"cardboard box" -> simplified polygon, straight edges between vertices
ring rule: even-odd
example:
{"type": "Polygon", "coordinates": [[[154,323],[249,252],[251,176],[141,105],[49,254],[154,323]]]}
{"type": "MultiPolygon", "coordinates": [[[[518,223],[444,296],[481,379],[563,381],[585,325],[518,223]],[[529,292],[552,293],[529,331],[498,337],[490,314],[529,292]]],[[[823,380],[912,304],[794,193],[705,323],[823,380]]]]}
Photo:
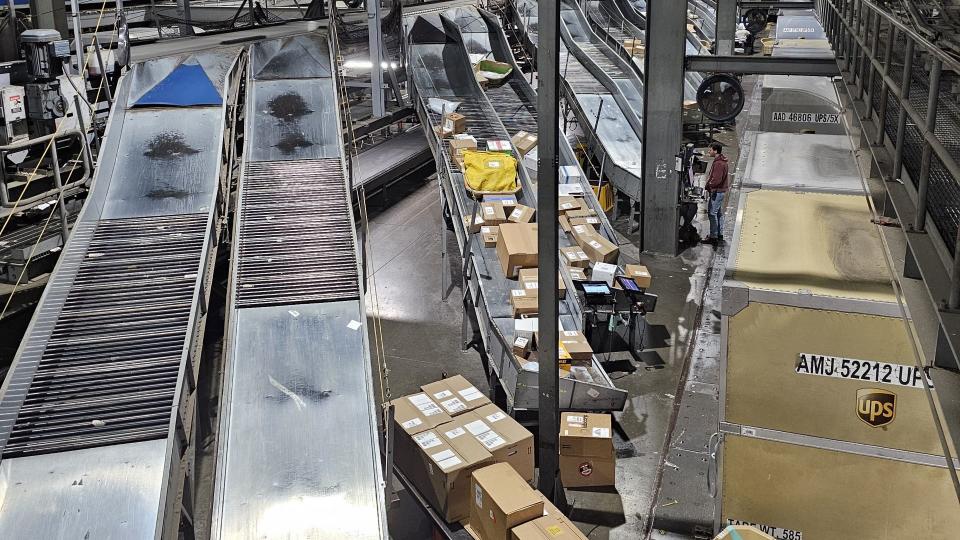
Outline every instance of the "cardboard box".
{"type": "Polygon", "coordinates": [[[564,330],[559,332],[559,346],[572,361],[584,361],[588,362],[592,360],[593,350],[586,338],[581,332],[573,330],[569,331],[564,330]]]}
{"type": "Polygon", "coordinates": [[[496,226],[484,226],[480,228],[480,233],[485,247],[496,247],[497,240],[499,233],[499,228],[496,226]]]}
{"type": "Polygon", "coordinates": [[[563,485],[568,488],[585,487],[602,487],[615,485],[615,477],[616,463],[614,458],[603,458],[587,456],[566,456],[560,455],[559,460],[560,474],[563,485]]]}
{"type": "Polygon", "coordinates": [[[395,448],[395,456],[401,460],[398,464],[421,493],[448,522],[456,522],[469,516],[471,475],[474,470],[491,465],[493,456],[487,452],[475,452],[465,455],[458,452],[435,430],[429,430],[414,436],[417,451],[409,455],[407,447],[395,448]]]}
{"type": "Polygon", "coordinates": [[[582,208],[578,210],[573,210],[566,213],[566,215],[569,219],[578,218],[582,218],[596,216],[597,214],[593,209],[587,208],[582,208]]]}
{"type": "Polygon", "coordinates": [[[571,220],[571,229],[570,234],[578,245],[582,248],[584,243],[588,242],[587,237],[598,234],[593,226],[585,224],[574,225],[571,220]]]}
{"type": "Polygon", "coordinates": [[[449,141],[450,152],[453,159],[458,168],[463,169],[463,151],[477,150],[477,142],[475,138],[471,137],[460,138],[456,137],[449,141]]]}
{"type": "MultiPolygon", "coordinates": [[[[539,291],[539,268],[530,268],[528,269],[521,269],[518,275],[521,285],[529,293],[533,291],[539,291]]],[[[558,271],[558,297],[561,299],[565,298],[567,289],[564,280],[558,271]]]]}
{"type": "Polygon", "coordinates": [[[422,431],[434,428],[450,421],[452,418],[447,414],[431,399],[424,392],[399,398],[390,402],[394,409],[394,418],[398,426],[409,435],[413,435],[422,431]]]}
{"type": "Polygon", "coordinates": [[[513,155],[512,145],[510,141],[502,140],[487,140],[487,151],[494,152],[498,152],[505,153],[509,155],[513,155]]]}
{"type": "Polygon", "coordinates": [[[610,414],[602,413],[562,412],[559,442],[561,455],[574,456],[582,456],[606,458],[614,458],[614,452],[612,434],[612,418],[610,414]]]}
{"type": "Polygon", "coordinates": [[[466,131],[466,117],[463,115],[456,112],[449,112],[444,114],[442,125],[442,132],[445,137],[452,136],[466,131]]]}
{"type": "Polygon", "coordinates": [[[617,265],[608,263],[596,262],[592,269],[592,275],[593,281],[605,281],[607,285],[612,287],[614,284],[614,279],[620,269],[617,265]]]}
{"type": "Polygon", "coordinates": [[[522,157],[521,161],[524,167],[530,170],[531,174],[535,176],[538,169],[538,148],[535,147],[522,157]]]}
{"type": "Polygon", "coordinates": [[[500,225],[500,231],[496,248],[503,272],[509,278],[516,278],[520,269],[534,267],[538,265],[537,225],[528,223],[505,223],[500,225]]]}
{"type": "Polygon", "coordinates": [[[480,214],[483,217],[484,225],[498,225],[507,221],[502,203],[495,201],[483,202],[480,205],[480,214]]]}
{"type": "Polygon", "coordinates": [[[581,267],[572,267],[568,266],[567,269],[573,281],[586,281],[588,280],[585,269],[581,267]]]}
{"type": "Polygon", "coordinates": [[[532,338],[529,338],[521,336],[515,336],[513,343],[512,351],[515,356],[519,358],[526,359],[532,350],[532,338]]]}
{"type": "Polygon", "coordinates": [[[474,471],[472,479],[472,500],[470,506],[470,525],[479,536],[486,540],[509,540],[510,529],[514,527],[543,516],[543,502],[539,496],[516,472],[509,464],[498,463],[474,471]]]}
{"type": "Polygon", "coordinates": [[[445,411],[452,416],[476,409],[491,402],[487,396],[475,387],[460,374],[455,376],[421,386],[422,391],[445,411]]]}
{"type": "Polygon", "coordinates": [[[534,480],[534,435],[495,405],[491,404],[457,417],[454,421],[439,428],[444,432],[445,437],[457,440],[461,438],[471,438],[485,450],[492,454],[494,462],[509,464],[528,484],[534,480]]]}
{"type": "Polygon", "coordinates": [[[571,183],[562,183],[558,184],[558,196],[577,196],[582,197],[585,193],[583,186],[579,182],[580,173],[576,167],[570,166],[560,167],[560,174],[561,178],[569,179],[571,183]]]}
{"type": "Polygon", "coordinates": [[[521,315],[538,314],[538,295],[534,293],[528,294],[526,290],[522,289],[515,289],[511,291],[510,301],[513,317],[517,318],[521,315]]]}
{"type": "Polygon", "coordinates": [[[515,333],[515,337],[524,337],[529,339],[532,347],[536,347],[535,337],[538,327],[538,318],[534,317],[529,318],[522,318],[514,320],[515,333]]]}
{"type": "Polygon", "coordinates": [[[569,218],[571,217],[567,216],[571,227],[579,225],[587,225],[593,228],[595,231],[599,229],[601,222],[599,218],[595,216],[581,217],[569,218]]]}
{"type": "Polygon", "coordinates": [[[509,221],[515,223],[528,223],[533,222],[535,214],[535,209],[529,206],[517,204],[510,214],[508,218],[509,221]]]}
{"type": "Polygon", "coordinates": [[[624,267],[624,274],[628,277],[632,277],[641,288],[649,288],[652,282],[652,276],[646,266],[637,264],[626,264],[624,267]]]}
{"type": "Polygon", "coordinates": [[[569,211],[577,210],[581,208],[580,200],[574,197],[568,196],[559,196],[558,199],[558,211],[561,213],[565,213],[569,211]]]}
{"type": "Polygon", "coordinates": [[[588,235],[581,236],[583,243],[579,244],[583,250],[593,262],[616,263],[619,256],[619,248],[614,244],[599,234],[594,232],[588,235]]]}
{"type": "Polygon", "coordinates": [[[572,267],[586,268],[589,267],[590,258],[583,249],[578,246],[572,246],[560,248],[561,255],[563,256],[563,260],[567,266],[572,267]]]}
{"type": "Polygon", "coordinates": [[[462,217],[463,222],[466,229],[469,233],[478,233],[481,229],[484,224],[484,220],[480,214],[477,214],[474,218],[473,224],[470,223],[471,215],[466,215],[462,217]]]}
{"type": "Polygon", "coordinates": [[[485,194],[483,197],[483,202],[500,202],[502,205],[506,214],[512,213],[510,212],[518,205],[515,195],[497,194],[485,194]]]}
{"type": "Polygon", "coordinates": [[[560,225],[562,230],[566,233],[570,233],[571,229],[570,223],[567,214],[558,214],[558,221],[560,225]]]}
{"type": "Polygon", "coordinates": [[[562,520],[555,515],[546,515],[513,528],[511,532],[511,540],[587,540],[586,536],[568,521],[562,520]]]}
{"type": "Polygon", "coordinates": [[[533,149],[537,144],[538,138],[536,134],[529,133],[525,131],[519,131],[510,139],[519,156],[523,156],[533,149]]]}

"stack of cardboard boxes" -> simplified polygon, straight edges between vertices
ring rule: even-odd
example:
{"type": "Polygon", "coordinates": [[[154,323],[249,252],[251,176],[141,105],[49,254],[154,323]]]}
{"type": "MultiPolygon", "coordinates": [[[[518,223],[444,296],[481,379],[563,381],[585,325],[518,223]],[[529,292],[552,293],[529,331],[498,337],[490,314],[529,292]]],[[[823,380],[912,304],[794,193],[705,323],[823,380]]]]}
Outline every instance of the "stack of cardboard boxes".
{"type": "Polygon", "coordinates": [[[561,481],[565,487],[590,487],[613,486],[615,482],[615,455],[612,436],[612,417],[608,414],[603,414],[576,412],[565,412],[561,414],[560,435],[560,467],[561,481]]]}
{"type": "Polygon", "coordinates": [[[421,386],[422,392],[393,400],[394,416],[394,463],[415,487],[448,522],[460,521],[469,517],[470,477],[475,470],[496,463],[506,463],[522,481],[532,482],[534,473],[533,435],[511,417],[490,402],[488,398],[460,375],[421,386]]]}

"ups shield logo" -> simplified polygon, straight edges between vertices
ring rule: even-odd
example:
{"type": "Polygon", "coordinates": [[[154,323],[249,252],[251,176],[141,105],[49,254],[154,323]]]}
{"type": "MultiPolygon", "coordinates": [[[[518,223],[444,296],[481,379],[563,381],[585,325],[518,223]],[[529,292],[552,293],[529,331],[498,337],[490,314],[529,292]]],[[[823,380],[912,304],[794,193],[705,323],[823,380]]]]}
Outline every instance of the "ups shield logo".
{"type": "Polygon", "coordinates": [[[858,417],[864,422],[872,427],[879,427],[884,426],[892,422],[895,418],[896,406],[896,395],[891,392],[879,389],[860,389],[857,393],[857,409],[858,417]]]}

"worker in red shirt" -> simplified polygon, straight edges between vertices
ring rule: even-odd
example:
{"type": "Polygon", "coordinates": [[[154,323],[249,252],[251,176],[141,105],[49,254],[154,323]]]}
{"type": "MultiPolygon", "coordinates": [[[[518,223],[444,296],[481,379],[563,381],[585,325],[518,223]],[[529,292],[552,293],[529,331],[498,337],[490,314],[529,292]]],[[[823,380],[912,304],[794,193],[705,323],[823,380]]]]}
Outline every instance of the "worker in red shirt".
{"type": "Polygon", "coordinates": [[[719,244],[723,242],[723,225],[722,218],[724,197],[729,188],[728,161],[726,156],[722,153],[723,147],[720,142],[712,142],[708,150],[708,156],[714,158],[707,176],[706,189],[708,196],[708,213],[710,225],[710,234],[704,243],[719,244]]]}

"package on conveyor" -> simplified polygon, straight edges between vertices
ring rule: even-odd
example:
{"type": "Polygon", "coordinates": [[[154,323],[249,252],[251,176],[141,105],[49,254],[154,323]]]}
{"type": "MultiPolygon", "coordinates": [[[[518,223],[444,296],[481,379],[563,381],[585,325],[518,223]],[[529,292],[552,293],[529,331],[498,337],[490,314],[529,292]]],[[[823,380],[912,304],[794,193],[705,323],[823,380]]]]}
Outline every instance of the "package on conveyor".
{"type": "Polygon", "coordinates": [[[620,269],[618,265],[608,263],[598,262],[593,265],[591,273],[592,281],[602,281],[606,282],[608,286],[613,287],[615,278],[619,274],[620,269]]]}
{"type": "Polygon", "coordinates": [[[466,117],[460,113],[454,112],[448,112],[443,115],[441,130],[443,137],[451,137],[458,134],[464,133],[466,129],[466,117]]]}
{"type": "Polygon", "coordinates": [[[510,213],[507,220],[514,223],[530,223],[534,221],[536,211],[534,208],[521,204],[517,204],[510,213]]]}
{"type": "Polygon", "coordinates": [[[532,178],[536,178],[538,167],[538,148],[535,147],[522,156],[522,164],[528,171],[532,178]]]}
{"type": "Polygon", "coordinates": [[[479,61],[477,64],[476,72],[485,79],[487,87],[496,87],[502,85],[508,78],[512,71],[512,67],[507,63],[486,58],[479,61]]]}
{"type": "Polygon", "coordinates": [[[472,477],[472,495],[469,524],[473,532],[482,540],[510,540],[510,532],[512,528],[543,516],[544,507],[543,500],[509,464],[497,463],[474,471],[472,477]]]}
{"type": "Polygon", "coordinates": [[[579,247],[585,252],[591,261],[596,262],[615,263],[619,256],[619,248],[599,233],[590,225],[571,225],[571,234],[579,247]]]}
{"type": "Polygon", "coordinates": [[[587,281],[588,279],[586,271],[586,268],[578,267],[568,267],[567,269],[573,281],[587,281]]]}
{"type": "Polygon", "coordinates": [[[525,155],[536,147],[538,140],[536,133],[530,133],[526,131],[519,131],[511,137],[511,142],[517,153],[521,157],[525,156],[525,155]]]}
{"type": "Polygon", "coordinates": [[[572,218],[568,216],[569,223],[571,227],[578,225],[587,225],[593,228],[595,231],[599,230],[601,222],[597,216],[579,217],[574,217],[572,218]]]}
{"type": "Polygon", "coordinates": [[[490,194],[516,194],[520,189],[517,177],[517,160],[506,153],[498,152],[464,150],[462,154],[463,158],[463,171],[465,186],[476,199],[490,194]]]}
{"type": "Polygon", "coordinates": [[[537,223],[504,223],[499,226],[500,230],[496,248],[501,267],[506,277],[512,279],[517,277],[520,269],[536,267],[538,262],[537,223]]]}
{"type": "Polygon", "coordinates": [[[578,246],[560,247],[563,262],[569,267],[574,268],[588,268],[590,263],[590,258],[583,249],[578,246]]]}
{"type": "Polygon", "coordinates": [[[538,295],[534,292],[529,292],[523,288],[511,290],[510,299],[511,310],[513,318],[517,318],[523,315],[530,315],[538,313],[538,295]]]}
{"type": "Polygon", "coordinates": [[[482,198],[483,202],[500,202],[504,209],[505,213],[510,214],[518,205],[516,196],[512,194],[498,194],[493,193],[489,194],[485,194],[482,198]]]}
{"type": "Polygon", "coordinates": [[[462,220],[467,231],[467,232],[472,234],[477,233],[481,231],[484,224],[483,217],[479,213],[475,215],[468,215],[462,216],[462,220]],[[471,217],[473,221],[471,225],[471,217]]]}
{"type": "Polygon", "coordinates": [[[482,226],[479,232],[480,232],[484,247],[495,248],[496,246],[499,235],[499,226],[482,226]]]}
{"type": "Polygon", "coordinates": [[[507,217],[501,202],[497,201],[481,202],[479,211],[482,216],[485,225],[494,226],[499,225],[507,221],[507,217]]]}
{"type": "Polygon", "coordinates": [[[560,166],[558,170],[560,183],[558,186],[558,195],[583,196],[584,194],[582,185],[580,184],[581,176],[580,167],[572,165],[560,166]]]}
{"type": "MultiPolygon", "coordinates": [[[[519,270],[518,277],[521,287],[531,294],[537,295],[539,291],[539,272],[538,268],[528,268],[519,270]]],[[[562,276],[558,273],[558,298],[563,299],[566,297],[566,286],[562,276]]]]}
{"type": "Polygon", "coordinates": [[[464,166],[463,157],[463,151],[476,151],[478,146],[477,140],[473,136],[466,134],[459,134],[454,136],[449,142],[449,145],[451,157],[458,168],[462,170],[464,166]]]}
{"type": "Polygon", "coordinates": [[[564,214],[571,211],[578,210],[581,208],[581,200],[575,197],[569,196],[559,196],[558,199],[558,209],[559,213],[564,214]]]}
{"type": "Polygon", "coordinates": [[[560,471],[562,484],[567,488],[611,486],[615,484],[615,455],[612,436],[612,419],[610,414],[585,413],[581,412],[562,412],[561,416],[560,435],[560,471]]]}
{"type": "Polygon", "coordinates": [[[532,433],[494,404],[488,404],[473,411],[457,416],[450,422],[439,428],[447,439],[456,440],[462,437],[476,439],[486,450],[492,454],[494,463],[507,463],[528,483],[534,480],[534,438],[532,433]]]}
{"type": "Polygon", "coordinates": [[[508,155],[513,156],[513,146],[509,140],[487,140],[486,143],[487,148],[486,148],[488,152],[496,152],[503,153],[508,155]]]}
{"type": "MultiPolygon", "coordinates": [[[[624,267],[623,275],[634,279],[639,287],[645,289],[650,287],[652,283],[652,275],[646,266],[638,264],[626,264],[624,267]]],[[[619,288],[619,284],[614,284],[614,286],[619,288]]]]}
{"type": "Polygon", "coordinates": [[[641,39],[634,39],[626,39],[623,41],[623,45],[628,55],[637,57],[642,59],[645,55],[645,47],[641,39]]]}

